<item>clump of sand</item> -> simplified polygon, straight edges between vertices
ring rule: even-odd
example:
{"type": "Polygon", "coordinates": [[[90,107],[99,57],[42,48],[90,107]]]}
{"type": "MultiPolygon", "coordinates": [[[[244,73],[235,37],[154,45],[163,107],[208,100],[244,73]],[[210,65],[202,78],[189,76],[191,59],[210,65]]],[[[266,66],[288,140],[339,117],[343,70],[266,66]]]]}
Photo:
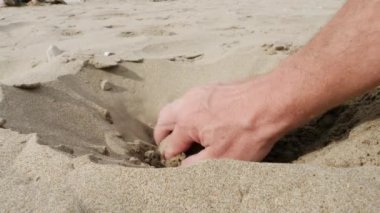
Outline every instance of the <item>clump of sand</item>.
{"type": "Polygon", "coordinates": [[[205,162],[190,168],[152,168],[168,166],[172,162],[162,162],[152,139],[153,126],[161,107],[180,96],[189,88],[211,82],[232,80],[255,76],[270,71],[280,60],[298,50],[339,7],[344,1],[322,1],[313,3],[297,0],[290,2],[240,0],[236,2],[200,1],[196,3],[187,0],[155,2],[153,1],[125,1],[100,1],[92,1],[82,5],[75,5],[0,9],[0,30],[7,32],[0,35],[0,173],[0,208],[12,212],[32,211],[43,212],[69,212],[84,211],[107,212],[127,212],[156,211],[160,212],[199,211],[233,212],[240,211],[355,211],[376,212],[380,207],[378,200],[380,193],[380,136],[378,132],[380,125],[380,99],[379,88],[335,108],[282,138],[265,160],[273,163],[253,163],[225,160],[205,162]]]}

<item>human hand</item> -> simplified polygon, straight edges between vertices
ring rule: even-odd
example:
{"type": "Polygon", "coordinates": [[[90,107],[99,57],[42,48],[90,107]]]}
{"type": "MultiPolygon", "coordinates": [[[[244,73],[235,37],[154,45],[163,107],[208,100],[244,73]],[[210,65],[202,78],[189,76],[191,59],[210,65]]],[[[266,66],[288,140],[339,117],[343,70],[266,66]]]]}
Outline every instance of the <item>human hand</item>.
{"type": "Polygon", "coordinates": [[[249,81],[226,84],[216,84],[195,88],[186,93],[183,97],[164,107],[161,111],[154,132],[154,136],[156,143],[160,145],[165,158],[169,159],[182,152],[184,152],[194,143],[200,143],[204,148],[202,151],[187,158],[181,164],[187,166],[208,159],[217,159],[224,158],[249,161],[260,161],[266,156],[276,141],[284,134],[288,131],[292,120],[287,111],[286,102],[282,102],[278,92],[275,87],[276,83],[268,74],[249,81]]]}

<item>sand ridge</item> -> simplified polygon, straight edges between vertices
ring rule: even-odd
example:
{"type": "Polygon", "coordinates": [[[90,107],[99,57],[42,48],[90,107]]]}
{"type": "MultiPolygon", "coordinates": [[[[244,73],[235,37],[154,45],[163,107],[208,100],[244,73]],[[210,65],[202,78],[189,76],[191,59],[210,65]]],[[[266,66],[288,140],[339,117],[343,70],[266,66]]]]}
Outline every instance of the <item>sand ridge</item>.
{"type": "MultiPolygon", "coordinates": [[[[106,211],[117,212],[165,211],[174,212],[208,211],[223,212],[256,210],[261,211],[283,211],[301,209],[307,211],[334,211],[343,212],[355,209],[367,212],[371,212],[379,208],[377,197],[379,193],[379,167],[367,167],[344,169],[302,165],[290,165],[255,163],[246,163],[235,161],[210,161],[191,168],[163,169],[140,169],[117,166],[107,166],[91,162],[88,155],[77,158],[73,158],[63,153],[56,152],[47,146],[39,145],[36,137],[32,137],[24,144],[19,145],[24,147],[18,154],[10,169],[2,179],[0,201],[2,209],[13,211],[31,210],[46,212],[50,210],[57,212],[88,211],[102,212],[106,211]],[[28,192],[37,192],[37,196],[28,192]]],[[[2,135],[6,130],[0,130],[2,135]]]]}

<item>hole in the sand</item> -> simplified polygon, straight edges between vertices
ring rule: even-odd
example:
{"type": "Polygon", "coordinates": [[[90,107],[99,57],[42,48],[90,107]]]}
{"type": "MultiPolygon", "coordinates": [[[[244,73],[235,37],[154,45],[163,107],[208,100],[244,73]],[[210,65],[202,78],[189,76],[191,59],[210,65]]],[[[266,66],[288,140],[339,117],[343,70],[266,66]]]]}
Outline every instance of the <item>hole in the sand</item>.
{"type": "Polygon", "coordinates": [[[289,163],[308,153],[322,148],[334,141],[338,142],[343,139],[347,138],[352,128],[363,122],[376,119],[380,116],[380,87],[343,105],[337,107],[325,113],[321,116],[313,120],[307,124],[293,131],[280,139],[269,154],[264,160],[266,162],[274,162],[289,163]]]}
{"type": "MultiPolygon", "coordinates": [[[[84,79],[93,79],[93,82],[99,82],[103,77],[96,78],[92,69],[85,69],[76,76],[61,77],[58,81],[47,83],[34,90],[28,90],[5,86],[1,87],[4,99],[0,104],[0,117],[7,117],[7,127],[23,133],[37,133],[39,137],[39,143],[48,145],[60,151],[76,156],[91,154],[90,161],[102,164],[114,164],[129,167],[149,168],[153,167],[162,168],[167,165],[178,165],[184,157],[194,155],[205,148],[195,142],[187,152],[170,162],[161,162],[160,156],[157,152],[157,147],[152,142],[152,128],[139,120],[133,113],[129,113],[122,95],[106,93],[99,95],[96,90],[91,87],[84,83],[84,79]],[[105,130],[116,130],[125,137],[117,137],[111,138],[112,141],[105,141],[105,130]],[[114,124],[106,118],[110,113],[114,124]],[[137,144],[135,139],[139,139],[145,143],[137,144]]],[[[301,156],[324,147],[334,141],[338,142],[348,136],[352,128],[363,122],[380,117],[380,87],[371,92],[334,109],[315,119],[306,125],[291,132],[279,141],[264,161],[271,162],[292,162],[301,156]]],[[[123,70],[117,69],[116,73],[122,74],[123,70]]]]}
{"type": "Polygon", "coordinates": [[[185,153],[186,156],[190,156],[198,153],[202,151],[204,148],[201,144],[197,143],[193,143],[190,147],[185,153]]]}

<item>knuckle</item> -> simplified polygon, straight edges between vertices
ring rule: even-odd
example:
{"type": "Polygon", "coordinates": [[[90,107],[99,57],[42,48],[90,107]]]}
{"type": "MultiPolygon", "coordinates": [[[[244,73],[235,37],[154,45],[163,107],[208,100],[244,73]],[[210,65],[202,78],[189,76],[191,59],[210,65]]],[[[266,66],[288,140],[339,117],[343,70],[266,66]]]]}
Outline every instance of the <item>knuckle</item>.
{"type": "Polygon", "coordinates": [[[170,105],[167,105],[165,106],[161,109],[159,113],[159,117],[166,117],[166,116],[169,112],[170,111],[169,108],[170,105]]]}

